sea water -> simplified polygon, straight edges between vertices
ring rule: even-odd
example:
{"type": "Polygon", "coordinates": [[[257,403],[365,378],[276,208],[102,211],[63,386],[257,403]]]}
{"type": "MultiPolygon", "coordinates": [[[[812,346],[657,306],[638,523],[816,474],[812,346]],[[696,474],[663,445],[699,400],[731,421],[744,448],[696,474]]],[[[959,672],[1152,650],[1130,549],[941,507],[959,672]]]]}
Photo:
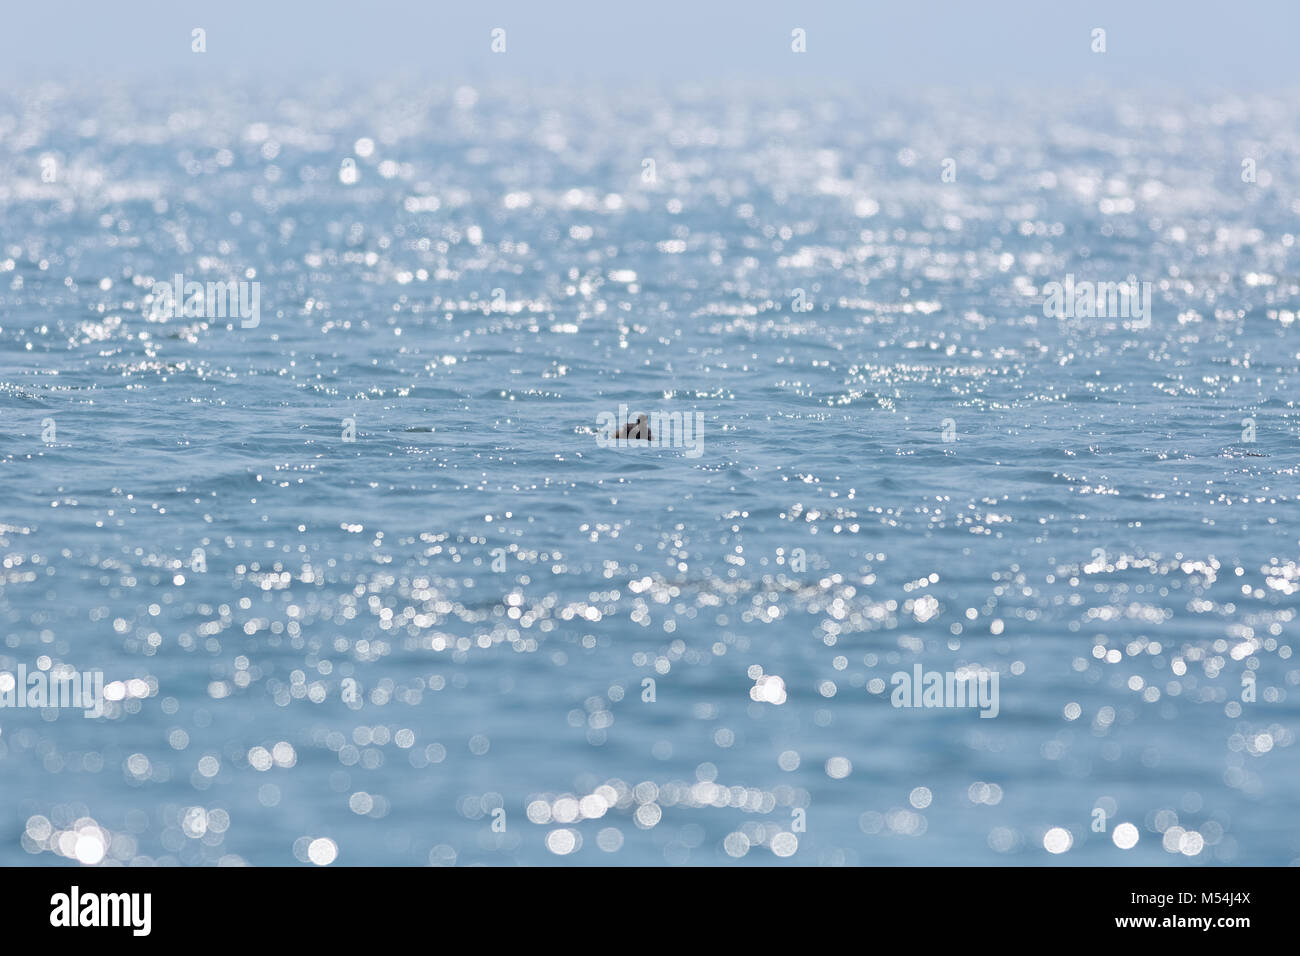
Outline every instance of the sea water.
{"type": "Polygon", "coordinates": [[[1096,91],[1007,95],[725,88],[231,84],[29,85],[0,95],[0,692],[35,671],[103,672],[103,718],[63,707],[0,707],[0,862],[123,864],[970,864],[1287,863],[1295,861],[1297,680],[1297,252],[1300,158],[1295,100],[1096,91]],[[673,441],[610,443],[603,424],[620,409],[700,423],[698,456],[673,441]],[[1149,314],[1048,306],[1066,279],[1150,291],[1149,314]],[[258,322],[184,291],[188,282],[257,294],[258,322]],[[896,700],[897,675],[916,674],[942,692],[896,700]]]}

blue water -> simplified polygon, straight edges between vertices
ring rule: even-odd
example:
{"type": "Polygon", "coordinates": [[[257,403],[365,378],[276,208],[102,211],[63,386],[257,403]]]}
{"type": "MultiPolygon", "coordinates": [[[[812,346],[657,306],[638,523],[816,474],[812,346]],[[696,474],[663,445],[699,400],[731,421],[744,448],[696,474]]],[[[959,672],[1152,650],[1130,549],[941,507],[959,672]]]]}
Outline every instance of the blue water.
{"type": "Polygon", "coordinates": [[[1296,99],[1109,93],[1000,95],[693,89],[235,85],[203,90],[165,82],[147,86],[32,85],[0,93],[0,569],[1,671],[67,665],[137,689],[95,721],[72,709],[0,709],[0,864],[184,864],[1287,864],[1300,857],[1295,820],[1297,543],[1297,222],[1300,170],[1296,99]],[[891,707],[891,674],[979,668],[999,674],[999,712],[891,707]],[[1152,319],[1045,317],[1042,286],[1065,278],[1152,283],[1152,319]],[[151,316],[153,285],[185,279],[260,282],[260,320],[151,316]],[[701,455],[670,447],[600,448],[597,417],[620,407],[703,415],[701,455]]]}

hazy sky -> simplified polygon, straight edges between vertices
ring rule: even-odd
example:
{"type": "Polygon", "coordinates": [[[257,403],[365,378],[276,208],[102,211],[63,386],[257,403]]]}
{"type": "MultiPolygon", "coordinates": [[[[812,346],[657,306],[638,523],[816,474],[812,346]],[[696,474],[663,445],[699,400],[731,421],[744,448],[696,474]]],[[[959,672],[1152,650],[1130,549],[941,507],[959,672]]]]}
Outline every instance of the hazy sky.
{"type": "Polygon", "coordinates": [[[292,2],[288,0],[44,0],[21,4],[7,0],[0,21],[0,73],[7,77],[92,77],[122,73],[191,73],[209,80],[224,73],[331,74],[344,78],[389,73],[417,74],[441,82],[499,74],[559,81],[751,78],[774,81],[829,77],[861,84],[908,86],[1070,87],[1096,77],[1133,85],[1214,85],[1246,91],[1297,87],[1295,45],[1300,32],[1300,0],[1161,0],[950,0],[772,2],[768,0],[464,0],[376,0],[292,2]],[[488,44],[493,27],[506,28],[507,53],[494,56],[488,44]],[[1090,33],[1095,26],[1107,29],[1107,53],[1092,53],[1090,33]],[[207,53],[190,52],[190,30],[207,29],[207,53]],[[791,29],[807,30],[807,54],[791,53],[791,29]]]}

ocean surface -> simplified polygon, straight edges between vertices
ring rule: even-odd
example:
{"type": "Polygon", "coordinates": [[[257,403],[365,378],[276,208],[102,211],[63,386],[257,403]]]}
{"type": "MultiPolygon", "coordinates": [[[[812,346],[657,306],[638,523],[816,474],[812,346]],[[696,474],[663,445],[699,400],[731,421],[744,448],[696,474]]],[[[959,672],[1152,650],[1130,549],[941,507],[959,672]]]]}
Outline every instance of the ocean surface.
{"type": "Polygon", "coordinates": [[[1295,96],[1200,96],[1103,90],[1006,94],[699,88],[172,83],[9,85],[0,98],[0,690],[37,671],[103,672],[105,715],[88,720],[78,708],[0,706],[0,865],[402,865],[1287,864],[1300,860],[1297,631],[1300,111],[1295,96]],[[1151,283],[1148,318],[1045,315],[1045,285],[1066,280],[1151,283]],[[997,675],[997,708],[895,706],[894,674],[997,675]],[[154,286],[182,281],[251,283],[258,315],[168,314],[154,286]],[[620,410],[700,420],[696,446],[605,447],[603,424],[620,410]]]}

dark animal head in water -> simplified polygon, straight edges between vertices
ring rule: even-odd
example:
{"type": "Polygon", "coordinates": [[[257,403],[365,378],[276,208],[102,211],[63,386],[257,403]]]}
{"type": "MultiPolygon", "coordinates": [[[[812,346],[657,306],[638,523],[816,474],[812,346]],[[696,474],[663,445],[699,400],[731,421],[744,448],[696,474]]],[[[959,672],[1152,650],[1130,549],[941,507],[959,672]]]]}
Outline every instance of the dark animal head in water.
{"type": "Polygon", "coordinates": [[[621,438],[652,441],[652,435],[646,415],[641,413],[635,422],[630,422],[616,432],[615,438],[621,438]]]}

